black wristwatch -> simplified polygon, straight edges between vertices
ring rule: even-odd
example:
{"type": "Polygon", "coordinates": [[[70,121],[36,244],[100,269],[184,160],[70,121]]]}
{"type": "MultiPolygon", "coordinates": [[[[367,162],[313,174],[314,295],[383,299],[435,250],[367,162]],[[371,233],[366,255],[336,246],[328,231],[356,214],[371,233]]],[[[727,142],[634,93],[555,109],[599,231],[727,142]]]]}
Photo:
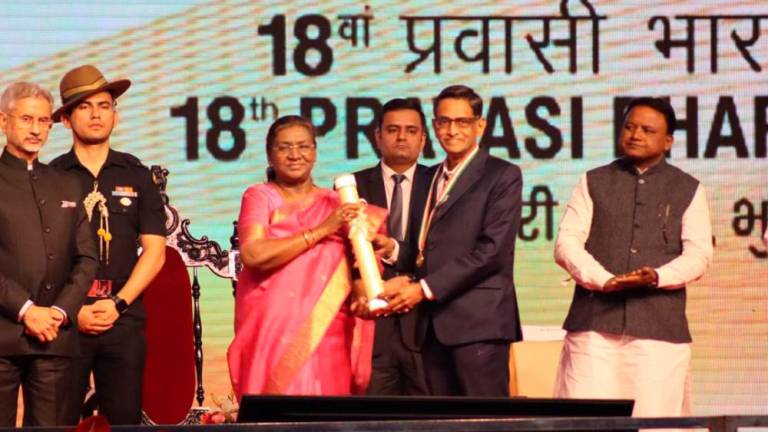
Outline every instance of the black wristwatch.
{"type": "Polygon", "coordinates": [[[118,313],[122,315],[129,307],[129,305],[126,300],[116,295],[113,295],[109,297],[115,304],[116,309],[118,313]]]}

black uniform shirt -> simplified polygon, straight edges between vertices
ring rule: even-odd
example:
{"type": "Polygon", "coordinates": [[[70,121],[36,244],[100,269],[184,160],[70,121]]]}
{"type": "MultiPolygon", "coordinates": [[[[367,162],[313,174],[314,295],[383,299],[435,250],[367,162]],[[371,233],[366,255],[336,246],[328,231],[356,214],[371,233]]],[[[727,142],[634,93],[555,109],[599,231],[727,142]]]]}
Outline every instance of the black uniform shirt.
{"type": "MultiPolygon", "coordinates": [[[[81,183],[85,193],[80,202],[97,187],[98,191],[105,197],[109,214],[108,225],[112,238],[109,244],[108,258],[104,242],[100,256],[100,263],[96,278],[113,281],[113,293],[114,295],[129,277],[138,259],[138,237],[142,234],[166,235],[164,205],[158,189],[153,182],[149,171],[135,156],[110,149],[106,160],[99,173],[95,178],[87,168],[81,164],[73,150],[56,158],[50,165],[75,174],[81,183]]],[[[94,234],[101,228],[100,214],[97,206],[93,212],[90,223],[94,234]]]]}

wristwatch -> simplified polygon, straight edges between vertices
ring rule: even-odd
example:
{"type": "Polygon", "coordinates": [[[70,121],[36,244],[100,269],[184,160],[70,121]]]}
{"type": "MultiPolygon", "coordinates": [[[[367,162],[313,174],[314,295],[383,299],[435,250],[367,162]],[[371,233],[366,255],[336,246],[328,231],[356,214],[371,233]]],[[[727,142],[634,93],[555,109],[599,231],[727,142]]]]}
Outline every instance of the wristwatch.
{"type": "Polygon", "coordinates": [[[109,297],[115,304],[116,309],[118,313],[122,315],[129,307],[129,305],[126,300],[116,295],[113,295],[109,297]]]}

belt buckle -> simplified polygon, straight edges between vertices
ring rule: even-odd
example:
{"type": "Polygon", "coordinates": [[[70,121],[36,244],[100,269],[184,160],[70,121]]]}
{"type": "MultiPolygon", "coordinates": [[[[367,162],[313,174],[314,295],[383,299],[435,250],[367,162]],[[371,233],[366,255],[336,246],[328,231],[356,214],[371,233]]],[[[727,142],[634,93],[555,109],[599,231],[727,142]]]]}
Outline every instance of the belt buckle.
{"type": "Polygon", "coordinates": [[[90,289],[86,297],[99,298],[109,298],[112,292],[112,280],[103,280],[95,279],[92,284],[90,289]]]}

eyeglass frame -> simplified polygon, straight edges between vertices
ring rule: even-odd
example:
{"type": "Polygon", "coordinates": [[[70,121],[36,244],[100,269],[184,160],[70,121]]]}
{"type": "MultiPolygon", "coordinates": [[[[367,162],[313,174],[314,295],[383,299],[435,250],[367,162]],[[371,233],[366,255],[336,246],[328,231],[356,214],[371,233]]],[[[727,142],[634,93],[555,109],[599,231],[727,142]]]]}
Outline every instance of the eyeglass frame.
{"type": "Polygon", "coordinates": [[[288,144],[276,144],[271,148],[277,153],[283,155],[288,155],[295,149],[300,155],[305,156],[309,155],[312,151],[316,149],[316,144],[301,144],[292,143],[288,144]]]}
{"type": "Polygon", "coordinates": [[[45,128],[47,122],[47,128],[51,129],[54,123],[52,117],[34,117],[26,115],[20,116],[8,113],[4,113],[6,116],[16,118],[24,129],[32,128],[35,123],[38,123],[41,127],[45,128]],[[48,120],[46,121],[40,121],[42,120],[48,120]]]}
{"type": "Polygon", "coordinates": [[[465,117],[449,118],[451,117],[440,116],[442,117],[433,118],[433,122],[436,129],[448,129],[451,125],[455,123],[458,128],[463,129],[467,129],[474,125],[480,118],[479,116],[465,117]],[[463,121],[466,124],[462,124],[463,121]]]}

